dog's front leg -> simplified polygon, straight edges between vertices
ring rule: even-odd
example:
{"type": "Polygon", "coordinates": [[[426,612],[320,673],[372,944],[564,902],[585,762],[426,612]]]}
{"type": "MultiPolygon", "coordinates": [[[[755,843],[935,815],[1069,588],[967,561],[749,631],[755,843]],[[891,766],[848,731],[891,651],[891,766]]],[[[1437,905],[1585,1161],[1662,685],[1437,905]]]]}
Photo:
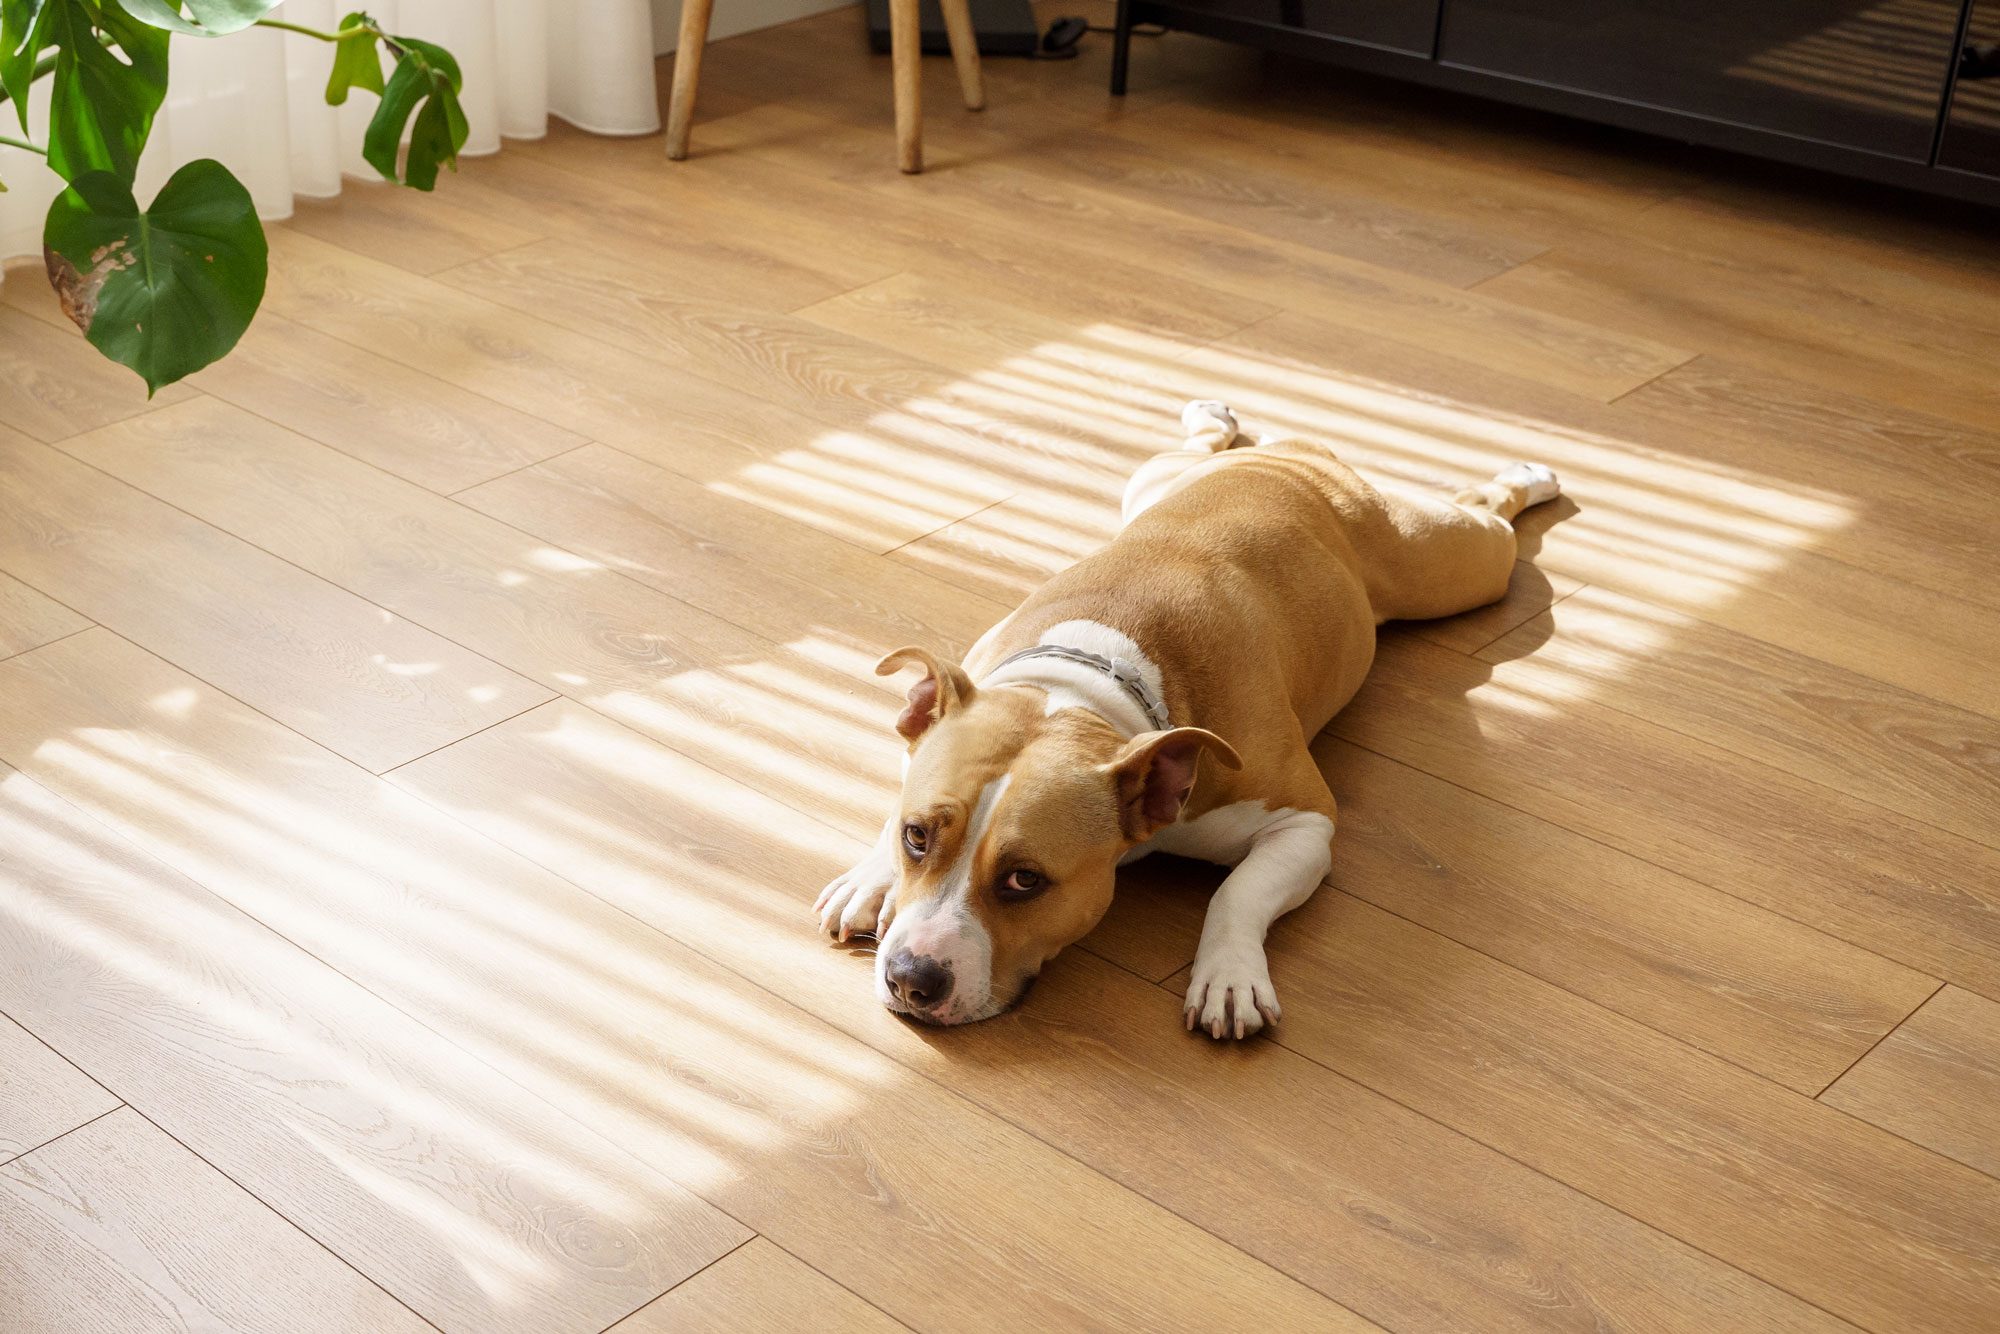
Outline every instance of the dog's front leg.
{"type": "Polygon", "coordinates": [[[861,861],[826,886],[817,898],[814,909],[820,916],[822,930],[843,943],[856,933],[879,936],[887,929],[894,915],[894,894],[899,818],[893,814],[885,823],[877,841],[861,861]]]}
{"type": "Polygon", "coordinates": [[[1243,1038],[1280,1019],[1281,1011],[1269,974],[1263,943],[1271,923],[1309,898],[1330,869],[1334,820],[1324,812],[1291,810],[1280,813],[1254,836],[1250,849],[1216,891],[1207,913],[1185,1001],[1185,1023],[1191,1031],[1199,1024],[1213,1038],[1243,1038]]]}

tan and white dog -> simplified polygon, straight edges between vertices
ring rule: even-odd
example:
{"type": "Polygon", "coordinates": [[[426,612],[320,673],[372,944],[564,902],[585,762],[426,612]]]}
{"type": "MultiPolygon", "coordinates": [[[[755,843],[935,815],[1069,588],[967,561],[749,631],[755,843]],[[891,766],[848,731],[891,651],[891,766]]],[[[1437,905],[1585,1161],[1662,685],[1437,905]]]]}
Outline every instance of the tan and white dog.
{"type": "Polygon", "coordinates": [[[1126,487],[1123,530],[1109,545],[1052,579],[976,643],[962,667],[915,647],[889,653],[876,670],[922,669],[896,726],[908,745],[901,801],[866,858],[823,890],[815,909],[833,937],[878,936],[877,993],[891,1011],[942,1025],[988,1019],[1015,1004],[1049,958],[1088,932],[1110,906],[1117,866],[1157,850],[1233,866],[1207,911],[1184,1007],[1187,1027],[1241,1039],[1281,1016],[1262,946],[1271,923],[1309,898],[1330,868],[1337,809],[1308,744],[1359,688],[1373,660],[1378,623],[1452,615],[1499,599],[1516,557],[1515,514],[1558,493],[1556,477],[1542,465],[1517,464],[1453,499],[1376,490],[1319,445],[1290,440],[1250,442],[1223,404],[1199,401],[1184,410],[1185,447],[1146,462],[1126,487]]]}

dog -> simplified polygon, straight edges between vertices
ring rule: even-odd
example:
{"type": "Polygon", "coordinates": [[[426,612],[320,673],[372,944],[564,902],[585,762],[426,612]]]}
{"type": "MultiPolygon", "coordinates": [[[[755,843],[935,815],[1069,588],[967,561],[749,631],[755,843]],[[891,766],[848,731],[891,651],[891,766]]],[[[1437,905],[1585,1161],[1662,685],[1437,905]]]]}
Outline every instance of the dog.
{"type": "Polygon", "coordinates": [[[1184,1005],[1185,1025],[1217,1039],[1249,1037],[1282,1017],[1263,948],[1269,926],[1311,896],[1330,869],[1337,808],[1308,745],[1363,684],[1383,621],[1447,617],[1500,599],[1516,561],[1515,515],[1560,493],[1553,471],[1519,463],[1451,499],[1372,487],[1323,446],[1291,439],[1253,441],[1223,403],[1194,402],[1183,411],[1184,445],[1142,464],[1125,489],[1122,530],[1110,544],[1051,579],[976,643],[961,665],[914,646],[888,653],[876,672],[921,671],[894,726],[906,743],[901,802],[867,856],[821,891],[814,909],[832,937],[875,936],[877,997],[894,1013],[941,1026],[987,1019],[1015,1005],[1050,958],[1090,931],[1111,904],[1117,867],[1156,850],[1232,866],[1207,911],[1184,1005]]]}

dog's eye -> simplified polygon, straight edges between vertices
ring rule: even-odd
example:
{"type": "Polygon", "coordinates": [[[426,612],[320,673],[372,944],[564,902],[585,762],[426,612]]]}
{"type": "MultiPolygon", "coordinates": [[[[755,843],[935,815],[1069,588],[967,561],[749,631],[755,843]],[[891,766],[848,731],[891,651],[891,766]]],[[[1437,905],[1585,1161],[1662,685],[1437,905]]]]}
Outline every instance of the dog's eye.
{"type": "Polygon", "coordinates": [[[915,824],[905,824],[902,836],[906,851],[913,859],[921,860],[927,851],[928,843],[928,833],[922,826],[915,824]]]}
{"type": "Polygon", "coordinates": [[[1046,887],[1046,879],[1040,873],[1023,868],[1013,871],[1002,881],[999,892],[1003,899],[1016,901],[1032,897],[1046,887]]]}

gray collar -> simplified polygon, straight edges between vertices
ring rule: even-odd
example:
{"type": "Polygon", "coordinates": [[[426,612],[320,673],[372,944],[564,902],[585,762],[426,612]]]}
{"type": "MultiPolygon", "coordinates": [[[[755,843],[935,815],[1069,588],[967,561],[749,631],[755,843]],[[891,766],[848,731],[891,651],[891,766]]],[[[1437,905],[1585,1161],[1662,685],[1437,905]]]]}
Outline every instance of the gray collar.
{"type": "Polygon", "coordinates": [[[1133,699],[1154,730],[1167,730],[1171,727],[1165,704],[1148,687],[1136,665],[1124,659],[1113,659],[1057,644],[1039,644],[1017,652],[1004,659],[985,675],[990,676],[1011,664],[1036,657],[1051,657],[1083,665],[1107,675],[1133,699]]]}

